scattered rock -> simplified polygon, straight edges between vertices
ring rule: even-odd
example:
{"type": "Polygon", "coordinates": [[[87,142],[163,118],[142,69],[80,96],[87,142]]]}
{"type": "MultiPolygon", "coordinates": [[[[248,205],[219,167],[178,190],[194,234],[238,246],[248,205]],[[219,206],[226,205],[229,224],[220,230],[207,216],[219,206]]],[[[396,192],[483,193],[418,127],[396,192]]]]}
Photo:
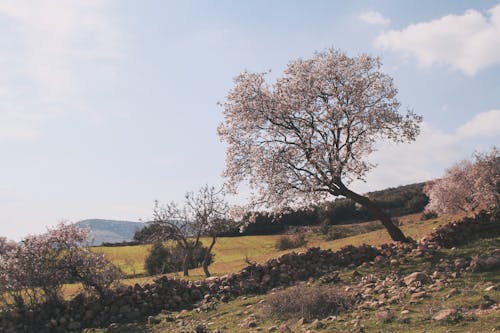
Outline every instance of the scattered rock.
{"type": "Polygon", "coordinates": [[[403,280],[405,284],[409,286],[410,285],[415,282],[426,283],[430,281],[430,279],[428,275],[426,273],[422,272],[415,272],[405,277],[404,278],[403,280]]]}
{"type": "Polygon", "coordinates": [[[432,319],[436,321],[444,321],[450,319],[450,317],[451,317],[457,314],[459,312],[455,309],[444,309],[440,311],[435,315],[434,315],[432,319]]]}
{"type": "Polygon", "coordinates": [[[325,325],[325,324],[318,319],[315,319],[311,324],[311,328],[316,329],[320,329],[326,326],[325,325]]]}
{"type": "Polygon", "coordinates": [[[376,316],[377,320],[384,323],[389,321],[393,318],[393,314],[390,311],[386,310],[380,310],[375,313],[375,318],[376,316]]]}
{"type": "Polygon", "coordinates": [[[496,285],[492,285],[487,287],[483,290],[487,292],[488,292],[492,291],[497,290],[497,286],[496,285]]]}
{"type": "Polygon", "coordinates": [[[284,324],[280,326],[279,331],[281,333],[290,333],[292,332],[288,325],[286,324],[284,324]]]}

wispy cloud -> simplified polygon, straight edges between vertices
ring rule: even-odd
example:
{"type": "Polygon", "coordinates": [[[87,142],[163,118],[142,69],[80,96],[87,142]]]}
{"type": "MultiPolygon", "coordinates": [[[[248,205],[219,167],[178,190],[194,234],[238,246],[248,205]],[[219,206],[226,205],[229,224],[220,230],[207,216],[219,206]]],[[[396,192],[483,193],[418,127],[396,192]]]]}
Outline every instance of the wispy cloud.
{"type": "Polygon", "coordinates": [[[17,0],[5,0],[0,2],[0,21],[5,28],[2,34],[4,40],[0,45],[0,70],[4,74],[0,81],[0,92],[2,99],[0,106],[0,116],[4,133],[11,133],[0,135],[0,140],[28,139],[36,136],[44,120],[59,114],[76,108],[81,102],[81,74],[89,63],[116,56],[116,34],[105,12],[108,0],[86,0],[64,1],[53,0],[41,1],[17,0]]]}
{"type": "Polygon", "coordinates": [[[360,20],[366,23],[374,25],[386,25],[390,24],[390,19],[387,18],[383,16],[380,12],[374,11],[370,11],[360,14],[358,17],[360,20]]]}
{"type": "Polygon", "coordinates": [[[491,136],[496,136],[500,135],[500,110],[490,110],[492,111],[485,112],[478,114],[471,120],[462,126],[457,130],[457,135],[462,138],[470,137],[491,136]]]}
{"type": "Polygon", "coordinates": [[[413,24],[401,30],[393,30],[380,34],[375,41],[375,47],[400,52],[405,55],[415,57],[420,65],[427,67],[436,64],[445,64],[461,71],[468,75],[473,75],[483,69],[496,64],[500,64],[500,3],[489,10],[488,14],[484,15],[476,10],[469,10],[461,15],[448,15],[432,21],[413,24]]]}
{"type": "Polygon", "coordinates": [[[371,160],[379,165],[368,175],[366,184],[359,182],[354,185],[360,191],[374,190],[390,186],[402,185],[415,182],[424,181],[440,176],[444,170],[459,160],[469,157],[475,149],[490,149],[491,137],[500,138],[500,131],[498,127],[500,114],[500,110],[493,110],[480,113],[450,133],[446,133],[424,122],[421,127],[421,133],[415,142],[405,144],[381,143],[371,160]],[[490,140],[481,141],[480,138],[488,136],[490,140]]]}

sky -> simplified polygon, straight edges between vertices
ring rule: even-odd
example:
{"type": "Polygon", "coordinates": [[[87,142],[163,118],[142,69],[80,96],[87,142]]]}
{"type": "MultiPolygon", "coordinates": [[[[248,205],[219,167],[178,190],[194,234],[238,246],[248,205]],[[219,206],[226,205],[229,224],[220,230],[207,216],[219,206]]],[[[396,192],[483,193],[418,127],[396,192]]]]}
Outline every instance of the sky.
{"type": "Polygon", "coordinates": [[[477,151],[486,151],[500,142],[500,1],[323,1],[257,0],[253,1],[73,0],[0,0],[0,234],[16,240],[27,234],[42,232],[46,227],[62,221],[77,221],[88,218],[150,220],[154,201],[182,200],[184,193],[206,184],[221,185],[225,159],[225,148],[216,135],[216,127],[222,120],[222,109],[219,105],[232,87],[234,76],[245,70],[259,72],[270,70],[276,78],[291,60],[310,57],[317,51],[334,48],[355,56],[365,53],[381,58],[384,72],[393,77],[404,109],[411,109],[424,118],[421,134],[415,143],[403,145],[381,143],[370,159],[378,165],[364,181],[351,184],[355,190],[362,192],[437,178],[451,165],[477,151]]]}

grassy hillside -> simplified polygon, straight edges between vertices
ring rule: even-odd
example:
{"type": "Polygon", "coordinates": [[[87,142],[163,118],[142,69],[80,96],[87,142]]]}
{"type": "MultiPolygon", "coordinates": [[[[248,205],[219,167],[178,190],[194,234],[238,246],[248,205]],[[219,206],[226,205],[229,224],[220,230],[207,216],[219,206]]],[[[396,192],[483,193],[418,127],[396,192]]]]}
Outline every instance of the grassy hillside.
{"type": "MultiPolygon", "coordinates": [[[[274,246],[280,235],[264,236],[219,237],[213,251],[215,255],[214,261],[209,268],[213,275],[222,275],[238,271],[247,265],[245,258],[257,262],[263,262],[288,251],[277,251],[274,246]]],[[[151,245],[136,245],[134,246],[112,247],[94,247],[93,250],[104,253],[108,259],[117,265],[128,275],[144,274],[144,261],[151,245]]],[[[331,241],[325,241],[318,235],[310,236],[308,246],[335,250],[347,245],[359,245],[365,243],[372,245],[377,245],[390,242],[390,238],[384,228],[364,234],[331,241]]],[[[454,218],[446,216],[426,221],[420,221],[420,214],[414,214],[400,218],[401,228],[408,236],[418,239],[429,233],[432,229],[450,221],[454,218]]],[[[203,278],[202,268],[190,270],[190,279],[203,278]]],[[[150,277],[132,279],[127,282],[134,283],[151,279],[150,277]]],[[[202,239],[205,245],[209,243],[209,239],[202,239]]]]}

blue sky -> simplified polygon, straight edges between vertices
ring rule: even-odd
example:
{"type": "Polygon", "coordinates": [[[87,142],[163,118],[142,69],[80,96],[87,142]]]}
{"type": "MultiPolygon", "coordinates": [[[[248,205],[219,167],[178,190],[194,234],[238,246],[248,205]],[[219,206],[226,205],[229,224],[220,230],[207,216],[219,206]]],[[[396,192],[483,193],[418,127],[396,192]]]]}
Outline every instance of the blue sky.
{"type": "Polygon", "coordinates": [[[379,165],[368,177],[366,183],[354,183],[354,188],[360,192],[425,180],[438,176],[454,162],[469,157],[474,150],[486,150],[500,141],[500,3],[496,1],[154,1],[101,0],[48,1],[0,0],[0,161],[3,169],[0,175],[0,234],[16,239],[28,233],[38,232],[62,220],[76,221],[92,217],[134,220],[150,218],[154,199],[165,201],[182,199],[184,192],[206,184],[221,184],[225,148],[215,135],[222,111],[216,102],[222,102],[232,85],[232,79],[242,70],[259,71],[272,70],[272,76],[278,76],[289,61],[331,47],[340,49],[353,56],[362,53],[381,56],[386,72],[394,77],[402,104],[424,117],[421,136],[414,144],[395,146],[382,143],[371,159],[379,165]]]}

